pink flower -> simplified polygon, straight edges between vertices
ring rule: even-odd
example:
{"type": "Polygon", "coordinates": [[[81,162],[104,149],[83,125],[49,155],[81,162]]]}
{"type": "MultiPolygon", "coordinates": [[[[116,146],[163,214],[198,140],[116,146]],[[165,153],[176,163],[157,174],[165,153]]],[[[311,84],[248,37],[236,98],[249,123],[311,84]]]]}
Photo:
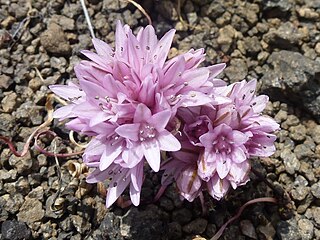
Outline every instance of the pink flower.
{"type": "Polygon", "coordinates": [[[182,149],[178,152],[171,153],[172,160],[165,163],[162,167],[165,171],[163,178],[163,184],[167,184],[170,179],[166,176],[172,176],[175,181],[182,197],[190,201],[197,197],[202,191],[207,190],[212,197],[218,200],[225,196],[231,186],[234,189],[244,184],[249,180],[248,175],[250,168],[250,164],[248,160],[251,156],[269,156],[275,152],[274,142],[276,138],[272,133],[278,129],[279,125],[272,119],[261,114],[268,100],[266,96],[255,96],[256,80],[248,82],[244,81],[227,86],[215,87],[212,91],[219,96],[221,100],[220,102],[213,101],[205,105],[193,107],[179,108],[177,112],[177,116],[183,123],[181,129],[183,129],[182,135],[179,139],[183,141],[182,149]]]}
{"type": "Polygon", "coordinates": [[[168,110],[156,113],[153,116],[150,110],[143,104],[139,104],[134,115],[133,123],[129,124],[124,124],[118,127],[115,131],[119,136],[125,138],[127,141],[127,147],[122,153],[122,160],[130,166],[133,166],[142,160],[143,155],[152,169],[156,172],[160,170],[160,150],[165,151],[178,151],[181,147],[180,143],[169,131],[165,129],[171,116],[171,112],[168,110]]]}
{"type": "Polygon", "coordinates": [[[119,164],[112,163],[109,167],[102,171],[97,167],[87,178],[87,182],[90,183],[104,182],[107,181],[107,185],[108,189],[106,199],[106,206],[110,207],[124,191],[129,184],[130,186],[130,192],[129,190],[131,200],[134,205],[138,206],[140,202],[140,196],[141,188],[143,180],[143,162],[140,162],[135,166],[131,168],[126,168],[119,164]]]}
{"type": "Polygon", "coordinates": [[[171,30],[158,40],[153,27],[149,26],[141,29],[135,37],[128,25],[122,26],[119,20],[116,27],[114,50],[106,43],[96,38],[92,40],[96,52],[86,51],[81,51],[89,60],[81,61],[74,69],[79,82],[66,85],[52,85],[49,89],[70,103],[54,111],[54,117],[62,120],[71,119],[66,125],[69,129],[93,137],[83,155],[83,161],[94,170],[87,181],[102,181],[110,176],[106,174],[115,168],[123,169],[120,172],[126,172],[124,181],[117,180],[117,187],[110,187],[112,191],[116,190],[117,194],[108,194],[107,203],[109,207],[130,183],[130,189],[137,191],[131,196],[134,204],[138,204],[138,199],[136,195],[140,193],[142,180],[132,188],[131,184],[137,171],[143,175],[143,162],[146,161],[154,171],[159,171],[160,165],[160,151],[178,151],[181,147],[179,141],[169,132],[176,128],[173,120],[179,107],[199,106],[213,102],[219,104],[225,103],[226,97],[214,94],[215,88],[225,86],[224,82],[216,77],[224,68],[226,64],[219,64],[209,67],[199,67],[200,63],[204,61],[204,50],[191,50],[168,61],[167,56],[176,30],[171,30]]]}
{"type": "Polygon", "coordinates": [[[227,86],[218,76],[225,67],[224,63],[206,67],[199,67],[205,58],[204,49],[192,50],[168,60],[167,58],[175,31],[170,29],[159,41],[152,26],[141,28],[136,37],[128,25],[123,26],[118,20],[116,28],[114,50],[106,43],[96,38],[92,40],[96,52],[81,51],[89,60],[82,61],[74,68],[79,83],[49,86],[52,91],[68,102],[68,106],[64,106],[54,111],[54,117],[61,120],[70,119],[66,126],[70,129],[92,138],[83,155],[83,161],[93,169],[88,178],[88,182],[101,182],[106,181],[109,185],[106,202],[109,208],[129,185],[131,199],[134,205],[139,205],[145,162],[156,172],[161,168],[165,170],[162,184],[169,184],[173,178],[176,182],[182,196],[191,202],[205,189],[215,198],[220,200],[227,192],[230,187],[235,188],[247,182],[250,165],[247,159],[252,156],[270,156],[275,150],[273,143],[275,139],[273,132],[279,127],[275,122],[261,114],[267,103],[268,96],[255,96],[256,81],[244,81],[227,86]],[[166,151],[170,157],[161,167],[161,151],[166,151]]]}
{"type": "Polygon", "coordinates": [[[210,172],[209,177],[211,177],[216,170],[218,175],[222,179],[228,175],[231,168],[232,164],[237,163],[241,163],[247,159],[246,149],[244,145],[248,140],[248,137],[244,134],[237,130],[235,130],[224,124],[218,126],[209,130],[206,134],[202,135],[199,139],[202,144],[205,148],[204,157],[203,162],[207,163],[207,166],[203,165],[203,167],[199,169],[199,174],[203,174],[207,175],[208,170],[210,172]]]}

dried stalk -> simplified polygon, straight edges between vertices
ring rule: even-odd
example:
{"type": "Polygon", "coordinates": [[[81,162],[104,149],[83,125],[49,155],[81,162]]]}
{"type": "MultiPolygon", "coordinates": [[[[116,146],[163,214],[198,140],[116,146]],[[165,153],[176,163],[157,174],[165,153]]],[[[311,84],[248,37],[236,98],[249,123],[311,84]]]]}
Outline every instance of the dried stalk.
{"type": "Polygon", "coordinates": [[[147,18],[149,26],[150,25],[152,25],[152,21],[150,16],[142,6],[133,0],[124,0],[134,5],[138,10],[142,12],[145,17],[147,18]]]}
{"type": "Polygon", "coordinates": [[[95,38],[94,30],[93,29],[90,18],[87,8],[85,4],[84,0],[80,0],[81,4],[86,20],[90,33],[92,38],[95,38]]]}

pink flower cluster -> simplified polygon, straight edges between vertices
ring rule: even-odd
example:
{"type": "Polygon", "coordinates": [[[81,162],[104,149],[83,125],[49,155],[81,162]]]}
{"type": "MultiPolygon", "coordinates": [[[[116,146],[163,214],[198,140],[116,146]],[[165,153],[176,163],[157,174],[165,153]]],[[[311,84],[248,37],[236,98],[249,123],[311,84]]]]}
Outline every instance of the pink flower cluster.
{"type": "Polygon", "coordinates": [[[168,60],[167,59],[175,31],[171,30],[158,40],[153,27],[149,26],[140,29],[136,37],[127,25],[123,26],[118,21],[115,36],[115,50],[99,39],[92,39],[96,53],[88,51],[81,52],[90,60],[81,61],[74,69],[79,82],[66,85],[53,85],[49,87],[54,93],[67,100],[69,104],[56,110],[53,116],[61,120],[70,119],[66,126],[70,129],[92,138],[83,155],[83,161],[90,167],[94,169],[88,177],[87,182],[91,183],[108,181],[106,203],[107,207],[111,206],[128,186],[132,203],[137,206],[140,201],[140,193],[144,178],[144,168],[148,164],[154,172],[164,170],[162,184],[167,185],[175,180],[182,196],[191,202],[205,189],[216,199],[223,198],[230,186],[234,188],[247,182],[250,165],[248,159],[252,156],[270,156],[275,150],[273,143],[276,137],[272,134],[278,127],[275,121],[261,114],[268,100],[267,96],[255,96],[256,81],[244,81],[227,86],[224,81],[215,78],[225,68],[225,64],[219,64],[208,67],[199,67],[200,63],[204,61],[204,49],[193,50],[168,60]],[[168,157],[165,161],[161,159],[161,151],[166,152],[168,157]]]}

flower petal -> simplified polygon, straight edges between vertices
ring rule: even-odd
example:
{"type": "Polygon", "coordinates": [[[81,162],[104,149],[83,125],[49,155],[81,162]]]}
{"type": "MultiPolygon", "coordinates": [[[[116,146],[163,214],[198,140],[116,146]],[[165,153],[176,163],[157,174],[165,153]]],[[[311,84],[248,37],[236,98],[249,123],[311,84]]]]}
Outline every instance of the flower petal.
{"type": "Polygon", "coordinates": [[[97,38],[93,38],[92,41],[93,44],[95,49],[99,55],[101,55],[109,57],[111,56],[112,55],[109,55],[113,53],[111,48],[108,44],[101,40],[97,38]]]}
{"type": "Polygon", "coordinates": [[[134,187],[132,181],[130,184],[130,189],[129,194],[130,192],[130,197],[131,201],[134,206],[138,206],[140,202],[140,197],[141,189],[140,191],[138,190],[134,187]]]}
{"type": "Polygon", "coordinates": [[[192,201],[197,197],[198,197],[199,193],[201,190],[202,181],[201,180],[197,174],[197,170],[194,168],[190,167],[181,172],[181,173],[177,180],[177,186],[180,190],[180,194],[186,199],[191,202],[192,201]]]}
{"type": "Polygon", "coordinates": [[[171,111],[169,110],[165,110],[167,111],[162,111],[155,114],[151,116],[151,117],[148,121],[151,125],[155,127],[159,132],[166,128],[167,125],[171,116],[171,111]]]}
{"type": "Polygon", "coordinates": [[[168,55],[173,39],[175,32],[175,31],[176,30],[172,29],[166,33],[159,41],[154,51],[153,58],[155,63],[156,62],[161,67],[163,67],[164,64],[168,55]]]}
{"type": "Polygon", "coordinates": [[[111,144],[110,143],[105,145],[105,149],[102,155],[101,155],[99,168],[102,171],[108,168],[113,162],[121,153],[123,148],[122,146],[122,142],[120,142],[118,143],[113,145],[111,144]]]}
{"type": "Polygon", "coordinates": [[[141,191],[141,188],[143,180],[143,161],[142,161],[134,167],[131,171],[131,182],[136,191],[141,191]]]}
{"type": "Polygon", "coordinates": [[[51,91],[66,100],[72,101],[72,99],[78,99],[86,95],[84,93],[83,91],[80,91],[79,87],[78,87],[74,85],[73,86],[67,85],[69,86],[63,85],[50,85],[49,87],[51,91]]]}
{"type": "Polygon", "coordinates": [[[220,179],[216,173],[207,184],[207,188],[210,195],[215,199],[219,200],[225,196],[230,186],[230,184],[228,180],[224,179],[220,179]]]}
{"type": "Polygon", "coordinates": [[[73,113],[73,109],[75,106],[75,104],[70,104],[59,108],[55,110],[53,114],[53,118],[57,118],[61,120],[68,118],[69,118],[77,116],[73,113]]]}
{"type": "Polygon", "coordinates": [[[181,145],[179,141],[168,131],[167,130],[163,130],[158,134],[157,139],[159,143],[160,150],[165,151],[177,151],[181,149],[181,145]]]}
{"type": "Polygon", "coordinates": [[[128,186],[130,182],[130,178],[129,177],[125,177],[127,178],[121,179],[119,180],[116,185],[115,185],[108,189],[106,199],[106,207],[109,208],[118,198],[123,192],[127,186],[128,186]]]}
{"type": "Polygon", "coordinates": [[[247,158],[246,154],[245,153],[241,147],[236,147],[232,150],[231,155],[232,161],[236,163],[240,163],[246,160],[247,158]]]}
{"type": "Polygon", "coordinates": [[[217,166],[217,170],[218,176],[222,179],[224,179],[228,174],[230,170],[231,166],[231,160],[228,158],[220,155],[216,162],[217,166]]]}
{"type": "Polygon", "coordinates": [[[136,109],[136,111],[134,115],[134,122],[137,123],[148,122],[148,121],[151,117],[152,116],[151,112],[149,108],[143,104],[139,104],[136,109]]]}
{"type": "Polygon", "coordinates": [[[150,141],[142,142],[143,149],[143,153],[148,163],[153,170],[153,171],[158,172],[160,168],[160,153],[159,144],[155,139],[154,141],[150,141]]]}
{"type": "Polygon", "coordinates": [[[129,139],[133,141],[138,141],[139,139],[138,134],[139,136],[139,133],[140,123],[135,123],[131,124],[126,124],[122,125],[115,129],[115,131],[118,135],[123,137],[127,139],[129,139]]]}

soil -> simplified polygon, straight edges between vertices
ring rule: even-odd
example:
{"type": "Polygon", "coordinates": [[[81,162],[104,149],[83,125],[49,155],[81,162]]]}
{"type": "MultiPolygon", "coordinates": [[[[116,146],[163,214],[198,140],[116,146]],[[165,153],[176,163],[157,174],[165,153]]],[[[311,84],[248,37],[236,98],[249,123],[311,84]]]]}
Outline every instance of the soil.
{"type": "MultiPolygon", "coordinates": [[[[227,62],[227,67],[220,77],[228,82],[257,78],[260,92],[271,96],[265,113],[275,118],[281,126],[276,143],[277,152],[269,158],[252,159],[251,181],[246,185],[230,192],[225,199],[218,202],[205,195],[207,214],[203,215],[199,198],[192,203],[180,200],[175,186],[170,186],[158,202],[150,203],[160,186],[160,175],[148,173],[144,183],[141,206],[122,208],[116,205],[106,210],[102,187],[85,183],[85,169],[81,163],[81,156],[58,159],[61,168],[57,167],[55,159],[39,152],[33,145],[24,157],[15,157],[5,143],[0,143],[0,239],[110,239],[114,240],[131,239],[139,240],[160,239],[210,239],[226,221],[236,214],[238,209],[249,200],[260,197],[275,196],[279,204],[263,203],[255,204],[246,209],[238,219],[227,227],[221,239],[272,239],[295,240],[320,239],[320,55],[320,0],[215,0],[137,0],[150,16],[159,38],[172,27],[177,30],[169,57],[191,49],[205,48],[206,54],[205,65],[227,62]],[[63,179],[59,182],[59,168],[63,179]],[[80,169],[75,175],[74,168],[80,169]]],[[[91,37],[80,2],[75,0],[0,0],[0,135],[11,138],[18,150],[22,150],[24,144],[33,131],[47,119],[46,98],[50,92],[48,85],[63,84],[76,78],[72,67],[85,57],[79,52],[84,49],[92,49],[91,37]]],[[[148,19],[132,4],[125,0],[86,0],[86,4],[96,37],[112,44],[114,40],[115,21],[119,19],[137,32],[139,27],[148,25],[148,19]]],[[[68,153],[81,150],[69,141],[68,132],[60,122],[54,120],[49,128],[58,134],[59,138],[42,137],[41,146],[49,151],[68,153]]],[[[53,107],[58,108],[61,103],[55,103],[53,107]]],[[[87,141],[82,137],[78,137],[79,141],[87,141]]]]}

